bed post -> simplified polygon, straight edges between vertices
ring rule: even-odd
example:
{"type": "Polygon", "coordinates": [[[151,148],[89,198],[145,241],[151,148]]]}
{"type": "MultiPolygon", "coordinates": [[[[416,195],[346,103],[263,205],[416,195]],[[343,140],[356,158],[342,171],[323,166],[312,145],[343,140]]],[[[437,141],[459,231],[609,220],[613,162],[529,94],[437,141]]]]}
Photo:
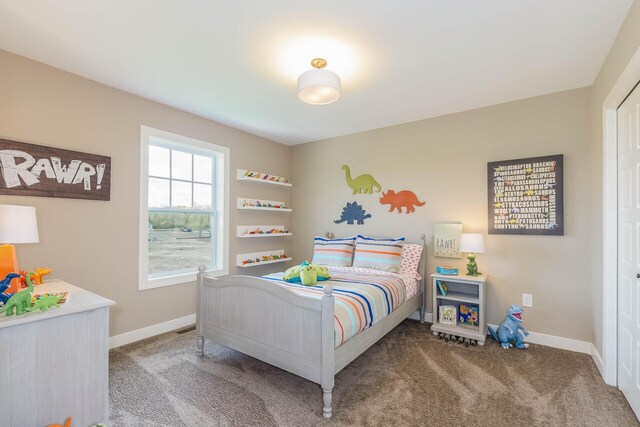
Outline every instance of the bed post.
{"type": "Polygon", "coordinates": [[[422,304],[420,312],[420,321],[423,325],[426,321],[427,293],[427,275],[426,277],[427,270],[426,266],[427,260],[427,252],[426,236],[423,232],[420,236],[422,247],[421,268],[419,273],[422,277],[421,284],[423,295],[422,304]]]}
{"type": "Polygon", "coordinates": [[[334,314],[335,303],[331,284],[326,284],[323,288],[323,294],[321,306],[322,343],[321,358],[321,387],[323,391],[323,416],[330,419],[332,415],[332,391],[334,384],[335,367],[334,314]]]}
{"type": "Polygon", "coordinates": [[[197,303],[196,324],[197,346],[197,355],[203,355],[204,344],[204,340],[201,323],[202,315],[201,311],[203,302],[201,296],[204,279],[205,269],[206,269],[205,265],[198,266],[197,283],[197,303]]]}

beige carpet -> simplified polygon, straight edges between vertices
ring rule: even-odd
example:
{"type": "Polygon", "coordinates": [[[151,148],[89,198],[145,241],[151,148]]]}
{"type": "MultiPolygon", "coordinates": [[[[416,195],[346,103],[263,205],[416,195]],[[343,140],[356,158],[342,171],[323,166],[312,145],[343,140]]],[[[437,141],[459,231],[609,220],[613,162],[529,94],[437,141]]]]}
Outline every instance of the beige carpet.
{"type": "Polygon", "coordinates": [[[440,341],[430,333],[429,326],[408,319],[338,374],[334,391],[334,419],[324,420],[321,414],[321,392],[319,386],[230,349],[207,342],[203,359],[195,354],[195,335],[193,331],[166,334],[113,350],[110,354],[110,426],[310,426],[314,425],[413,426],[490,426],[505,425],[534,426],[636,426],[638,422],[619,390],[604,384],[590,356],[533,345],[527,350],[504,350],[494,341],[488,341],[486,346],[474,348],[440,341]]]}

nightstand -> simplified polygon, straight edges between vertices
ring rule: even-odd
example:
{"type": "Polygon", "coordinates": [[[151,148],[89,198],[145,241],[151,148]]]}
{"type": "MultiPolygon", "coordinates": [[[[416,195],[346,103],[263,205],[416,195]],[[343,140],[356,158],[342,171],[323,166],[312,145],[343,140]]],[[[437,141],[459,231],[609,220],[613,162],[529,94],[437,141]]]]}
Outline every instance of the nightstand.
{"type": "Polygon", "coordinates": [[[481,275],[476,277],[460,275],[444,275],[435,273],[431,275],[433,284],[433,318],[432,331],[434,335],[446,334],[477,341],[480,346],[484,345],[486,337],[485,290],[486,275],[481,275]],[[477,306],[478,315],[477,318],[477,326],[466,324],[461,324],[459,320],[460,316],[460,305],[468,305],[477,306]],[[456,325],[444,324],[439,322],[439,306],[451,305],[456,307],[456,325]],[[444,296],[438,286],[438,282],[444,282],[448,290],[444,296]]]}

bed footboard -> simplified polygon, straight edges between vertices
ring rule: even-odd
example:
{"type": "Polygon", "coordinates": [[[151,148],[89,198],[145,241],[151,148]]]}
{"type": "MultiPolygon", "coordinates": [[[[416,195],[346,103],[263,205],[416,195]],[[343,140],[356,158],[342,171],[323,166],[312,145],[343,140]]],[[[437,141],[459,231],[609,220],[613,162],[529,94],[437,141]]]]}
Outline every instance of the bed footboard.
{"type": "Polygon", "coordinates": [[[198,275],[198,300],[196,329],[198,354],[203,354],[205,338],[212,340],[321,385],[323,392],[323,416],[331,417],[332,390],[334,383],[334,301],[332,285],[325,285],[322,298],[302,296],[266,280],[250,276],[227,276],[219,278],[207,278],[201,265],[198,275]]]}

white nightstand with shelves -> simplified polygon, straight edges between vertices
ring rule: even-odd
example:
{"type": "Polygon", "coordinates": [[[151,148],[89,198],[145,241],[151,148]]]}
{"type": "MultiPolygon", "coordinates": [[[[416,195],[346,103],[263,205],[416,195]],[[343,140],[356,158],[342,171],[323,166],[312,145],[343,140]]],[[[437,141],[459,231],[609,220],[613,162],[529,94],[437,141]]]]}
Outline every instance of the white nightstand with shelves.
{"type": "Polygon", "coordinates": [[[433,284],[433,323],[431,328],[434,335],[445,334],[453,335],[477,341],[477,344],[481,346],[485,344],[486,336],[485,291],[486,275],[481,275],[476,277],[460,275],[444,275],[435,273],[431,275],[433,284]],[[460,311],[460,304],[471,304],[478,307],[478,325],[459,324],[460,311]],[[456,325],[445,324],[439,322],[439,306],[452,305],[456,307],[456,325]],[[437,282],[444,282],[448,290],[446,295],[442,295],[437,282]]]}

